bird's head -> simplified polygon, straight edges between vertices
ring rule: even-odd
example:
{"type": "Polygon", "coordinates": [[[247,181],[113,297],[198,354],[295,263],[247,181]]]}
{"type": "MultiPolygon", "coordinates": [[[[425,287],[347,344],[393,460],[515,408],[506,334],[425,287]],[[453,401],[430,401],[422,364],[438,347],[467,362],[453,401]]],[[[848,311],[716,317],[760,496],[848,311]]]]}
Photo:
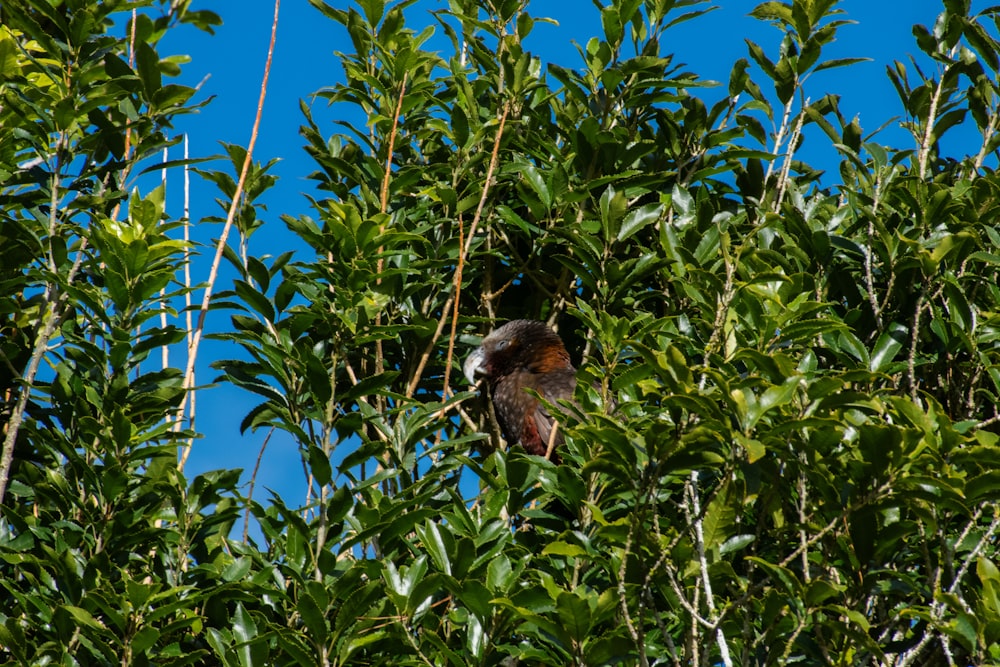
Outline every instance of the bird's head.
{"type": "Polygon", "coordinates": [[[514,320],[494,330],[483,339],[481,346],[472,352],[463,365],[464,374],[471,384],[475,384],[479,376],[484,376],[492,381],[515,372],[545,373],[551,371],[572,368],[568,354],[559,336],[543,322],[527,320],[514,320]]]}

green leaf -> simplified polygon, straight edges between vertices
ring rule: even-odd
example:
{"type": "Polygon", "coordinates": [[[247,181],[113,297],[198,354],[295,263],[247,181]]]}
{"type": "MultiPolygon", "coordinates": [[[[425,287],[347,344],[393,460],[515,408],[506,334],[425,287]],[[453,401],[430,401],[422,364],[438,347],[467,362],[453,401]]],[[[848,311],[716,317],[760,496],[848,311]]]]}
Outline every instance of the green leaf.
{"type": "Polygon", "coordinates": [[[869,363],[869,369],[873,372],[884,372],[907,341],[908,333],[904,325],[894,322],[889,325],[888,329],[879,336],[872,351],[869,363]]]}
{"type": "Polygon", "coordinates": [[[556,608],[561,626],[575,642],[580,643],[589,635],[592,625],[593,608],[596,604],[596,599],[590,595],[585,598],[571,592],[561,592],[556,601],[556,608]]]}
{"type": "Polygon", "coordinates": [[[543,555],[558,555],[573,558],[584,556],[587,554],[586,550],[578,545],[557,541],[546,545],[542,552],[543,555]]]}
{"type": "Polygon", "coordinates": [[[156,92],[161,88],[161,76],[159,68],[159,58],[156,52],[148,43],[141,41],[136,46],[136,69],[143,86],[147,100],[151,100],[156,92]]]}
{"type": "Polygon", "coordinates": [[[626,240],[649,225],[659,220],[663,213],[663,204],[647,204],[637,209],[631,211],[626,215],[618,232],[617,239],[620,242],[626,240]]]}
{"type": "Polygon", "coordinates": [[[425,525],[416,527],[417,532],[420,537],[424,547],[427,551],[438,570],[448,575],[452,574],[451,562],[446,544],[438,524],[428,519],[424,524],[425,525]]]}
{"type": "Polygon", "coordinates": [[[308,445],[308,455],[309,467],[315,481],[320,486],[327,486],[332,480],[332,466],[329,455],[320,448],[315,445],[308,445]]]}

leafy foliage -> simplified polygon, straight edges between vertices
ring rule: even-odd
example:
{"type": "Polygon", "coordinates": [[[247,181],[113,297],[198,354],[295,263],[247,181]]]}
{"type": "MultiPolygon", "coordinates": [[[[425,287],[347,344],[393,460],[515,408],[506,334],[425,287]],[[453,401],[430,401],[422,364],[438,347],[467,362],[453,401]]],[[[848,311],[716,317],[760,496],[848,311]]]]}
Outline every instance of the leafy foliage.
{"type": "MultiPolygon", "coordinates": [[[[350,121],[329,137],[304,104],[302,131],[322,196],[283,221],[308,251],[257,256],[246,249],[259,221],[253,202],[273,183],[268,164],[251,166],[237,220],[241,246],[226,253],[239,277],[215,305],[233,309],[230,328],[217,335],[233,352],[215,363],[223,378],[259,397],[241,427],[283,430],[298,442],[311,487],[304,506],[241,497],[234,470],[185,479],[176,458],[184,433],[171,418],[187,393],[177,369],[148,370],[150,352],[181,341],[182,328],[151,324],[185,288],[176,277],[186,258],[160,189],[126,195],[124,184],[134,167],[166,143],[170,117],[190,108],[191,89],[162,84],[178,63],[154,51],[164,30],[185,19],[209,29],[217,19],[174,2],[160,19],[138,15],[135,46],[106,32],[117,3],[8,10],[0,43],[3,332],[5,434],[13,434],[4,470],[0,644],[6,661],[24,665],[74,654],[80,663],[303,664],[990,664],[1000,662],[1000,571],[997,564],[1000,367],[1000,186],[996,174],[999,54],[995,8],[972,16],[968,2],[947,1],[932,28],[913,28],[923,59],[889,68],[914,145],[889,147],[840,112],[837,96],[810,89],[810,75],[856,62],[823,55],[847,20],[833,0],[764,1],[752,13],[781,31],[777,49],[751,43],[721,90],[664,54],[665,35],[710,9],[698,0],[616,0],[600,9],[603,33],[581,43],[579,64],[543,64],[529,49],[536,18],[525,1],[452,0],[430,26],[408,27],[407,2],[359,1],[347,9],[311,0],[321,14],[346,29],[353,51],[339,54],[346,81],[317,93],[350,121]],[[582,370],[576,405],[561,405],[567,442],[560,466],[503,446],[486,402],[457,384],[461,357],[494,323],[522,316],[555,323],[582,370]],[[810,124],[839,154],[839,174],[824,174],[796,153],[810,124]],[[982,138],[974,154],[946,155],[940,139],[969,115],[982,138]],[[260,524],[261,544],[231,534],[241,508],[260,524]],[[449,59],[426,47],[434,29],[451,41],[449,59]],[[52,378],[30,370],[44,355],[52,378]]],[[[240,195],[229,171],[204,170],[228,203],[240,195]]],[[[225,147],[237,173],[246,150],[225,147]]]]}

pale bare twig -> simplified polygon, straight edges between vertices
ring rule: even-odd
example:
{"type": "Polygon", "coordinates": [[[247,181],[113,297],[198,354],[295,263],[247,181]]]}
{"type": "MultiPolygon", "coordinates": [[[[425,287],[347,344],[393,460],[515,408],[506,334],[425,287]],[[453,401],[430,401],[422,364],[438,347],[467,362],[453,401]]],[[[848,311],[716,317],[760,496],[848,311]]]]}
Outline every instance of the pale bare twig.
{"type": "MultiPolygon", "coordinates": [[[[792,111],[793,103],[795,98],[793,94],[784,106],[782,120],[774,139],[774,148],[772,152],[777,156],[785,140],[785,136],[788,132],[792,111]]],[[[775,163],[772,159],[769,163],[764,180],[766,183],[774,173],[775,163]]]]}
{"type": "Polygon", "coordinates": [[[471,244],[481,220],[497,166],[500,146],[509,109],[509,104],[505,104],[500,116],[497,132],[480,199],[464,244],[460,246],[460,251],[456,268],[452,294],[443,307],[435,332],[427,346],[407,387],[406,396],[411,398],[419,384],[429,359],[438,340],[444,329],[448,316],[452,317],[451,332],[445,366],[442,394],[442,399],[446,398],[449,387],[450,372],[454,351],[461,289],[462,273],[466,259],[471,249],[471,244]]]}
{"type": "MultiPolygon", "coordinates": [[[[194,391],[194,381],[195,365],[207,315],[229,233],[232,229],[242,196],[247,176],[252,164],[253,153],[258,136],[268,85],[275,44],[280,6],[280,0],[275,0],[271,34],[260,91],[256,114],[243,164],[225,223],[216,246],[216,251],[206,284],[196,326],[188,348],[188,358],[184,378],[185,393],[177,412],[178,418],[174,427],[174,431],[180,431],[182,419],[189,398],[194,391]]],[[[178,465],[179,470],[183,470],[191,450],[189,445],[184,450],[178,465]]]]}
{"type": "MultiPolygon", "coordinates": [[[[168,324],[167,317],[166,303],[162,300],[166,293],[166,289],[164,286],[160,291],[161,300],[160,303],[160,322],[161,328],[166,329],[168,324]]],[[[169,345],[161,345],[161,360],[162,368],[165,369],[169,367],[169,345]]],[[[167,187],[167,168],[164,166],[161,170],[161,180],[164,192],[164,197],[166,197],[167,187]]],[[[165,147],[163,150],[163,161],[166,165],[169,157],[169,148],[165,147]]],[[[136,371],[138,374],[138,366],[136,371]]]]}
{"type": "MultiPolygon", "coordinates": [[[[699,562],[702,581],[702,587],[710,616],[710,621],[717,625],[716,608],[709,573],[704,541],[703,524],[698,487],[698,471],[692,471],[691,476],[686,486],[687,497],[690,502],[689,515],[689,520],[693,529],[699,562]]],[[[729,649],[728,643],[721,627],[716,625],[715,633],[721,659],[726,667],[732,667],[732,660],[729,649]]]]}
{"type": "Polygon", "coordinates": [[[269,441],[275,430],[273,426],[268,432],[263,441],[258,453],[252,475],[249,481],[246,506],[244,512],[244,523],[242,537],[243,544],[248,544],[249,521],[251,502],[253,498],[257,477],[266,448],[269,441]]]}
{"type": "Polygon", "coordinates": [[[878,303],[875,292],[874,284],[873,255],[875,229],[874,227],[876,214],[880,206],[883,183],[881,173],[876,173],[872,213],[868,220],[867,231],[868,248],[867,246],[864,259],[865,285],[869,302],[876,320],[877,330],[882,331],[882,308],[878,303]]]}
{"type": "Polygon", "coordinates": [[[805,110],[811,101],[807,98],[802,105],[802,110],[799,114],[792,132],[789,138],[780,176],[779,179],[774,209],[775,211],[779,211],[789,183],[789,175],[795,149],[801,135],[806,115],[805,110]]]}
{"type": "MultiPolygon", "coordinates": [[[[185,321],[186,341],[189,349],[193,341],[193,326],[191,289],[192,284],[190,264],[191,258],[190,232],[191,228],[190,207],[190,165],[186,162],[189,158],[189,135],[184,134],[184,197],[182,230],[184,243],[183,247],[184,269],[183,277],[185,310],[185,321]]],[[[193,431],[196,426],[196,395],[192,394],[190,398],[188,413],[188,423],[193,431]]],[[[186,443],[187,451],[193,446],[194,435],[191,435],[186,443]]]]}
{"type": "Polygon", "coordinates": [[[990,116],[990,120],[983,132],[983,141],[979,151],[974,161],[974,167],[977,172],[982,168],[987,154],[989,145],[1000,124],[1000,109],[994,109],[990,116]]]}
{"type": "Polygon", "coordinates": [[[918,154],[918,172],[921,179],[925,178],[930,151],[934,125],[944,85],[944,75],[942,74],[935,89],[930,101],[930,105],[926,122],[924,136],[919,147],[918,154]]]}
{"type": "Polygon", "coordinates": [[[920,291],[914,311],[909,352],[907,356],[907,379],[909,392],[911,400],[915,403],[918,401],[918,393],[915,369],[918,344],[920,332],[920,321],[926,302],[926,292],[925,288],[921,287],[920,291]]]}
{"type": "Polygon", "coordinates": [[[617,589],[620,606],[627,631],[638,649],[640,665],[648,667],[648,660],[646,656],[644,638],[640,635],[639,628],[632,618],[628,605],[625,586],[627,563],[630,556],[637,522],[634,517],[627,535],[619,569],[617,589]]]}
{"type": "MultiPolygon", "coordinates": [[[[989,544],[1000,527],[1000,511],[994,505],[994,517],[989,527],[975,546],[964,559],[954,576],[947,590],[947,594],[955,596],[965,605],[967,614],[971,612],[961,595],[956,595],[957,589],[966,575],[972,563],[976,561],[983,548],[989,544]]],[[[896,662],[896,667],[905,667],[916,659],[931,640],[942,635],[940,633],[927,631],[918,643],[899,656],[896,662]]],[[[941,622],[946,608],[946,603],[936,599],[931,606],[931,615],[935,622],[941,622]]],[[[965,538],[978,523],[982,511],[980,507],[969,521],[959,540],[955,541],[956,546],[965,538]]],[[[939,580],[934,587],[935,593],[941,589],[939,580]]],[[[942,648],[948,654],[949,646],[942,642],[942,648]]]]}

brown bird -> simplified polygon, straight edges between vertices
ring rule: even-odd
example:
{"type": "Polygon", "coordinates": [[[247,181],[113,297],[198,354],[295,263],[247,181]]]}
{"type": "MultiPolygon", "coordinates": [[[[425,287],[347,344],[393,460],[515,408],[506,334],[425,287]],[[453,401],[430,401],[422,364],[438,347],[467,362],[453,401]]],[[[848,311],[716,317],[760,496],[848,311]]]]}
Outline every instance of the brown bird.
{"type": "MultiPolygon", "coordinates": [[[[510,445],[520,443],[529,454],[545,456],[564,441],[553,418],[538,399],[524,389],[531,389],[551,404],[561,399],[571,400],[577,383],[576,373],[561,338],[544,323],[530,320],[514,320],[498,328],[484,338],[481,345],[464,362],[463,371],[470,383],[475,384],[478,375],[485,375],[489,383],[495,413],[504,436],[510,445]]],[[[553,454],[551,458],[558,461],[558,457],[553,454]]]]}

